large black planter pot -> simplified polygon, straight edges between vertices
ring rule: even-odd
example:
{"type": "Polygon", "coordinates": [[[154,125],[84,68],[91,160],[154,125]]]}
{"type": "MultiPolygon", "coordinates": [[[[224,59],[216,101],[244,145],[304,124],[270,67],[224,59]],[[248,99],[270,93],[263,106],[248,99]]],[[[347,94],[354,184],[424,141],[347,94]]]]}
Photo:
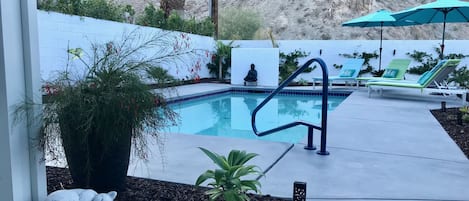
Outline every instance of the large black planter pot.
{"type": "Polygon", "coordinates": [[[80,129],[76,122],[66,122],[61,121],[60,125],[64,149],[69,168],[74,184],[78,188],[91,188],[99,192],[107,192],[112,190],[117,191],[121,191],[125,189],[125,183],[129,162],[131,146],[131,129],[122,129],[120,133],[113,133],[111,138],[107,137],[104,141],[103,133],[99,133],[95,131],[86,134],[80,129]]]}

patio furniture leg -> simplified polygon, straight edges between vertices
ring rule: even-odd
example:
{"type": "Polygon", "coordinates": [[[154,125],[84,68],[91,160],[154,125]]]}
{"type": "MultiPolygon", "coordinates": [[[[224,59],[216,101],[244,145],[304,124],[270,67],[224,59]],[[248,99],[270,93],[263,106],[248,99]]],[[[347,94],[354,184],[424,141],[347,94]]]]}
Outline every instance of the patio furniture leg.
{"type": "Polygon", "coordinates": [[[368,97],[371,98],[372,89],[369,85],[368,88],[368,97]]]}
{"type": "Polygon", "coordinates": [[[462,96],[462,103],[463,105],[467,105],[469,103],[465,100],[467,100],[467,94],[468,92],[467,91],[463,91],[461,98],[462,96]]]}

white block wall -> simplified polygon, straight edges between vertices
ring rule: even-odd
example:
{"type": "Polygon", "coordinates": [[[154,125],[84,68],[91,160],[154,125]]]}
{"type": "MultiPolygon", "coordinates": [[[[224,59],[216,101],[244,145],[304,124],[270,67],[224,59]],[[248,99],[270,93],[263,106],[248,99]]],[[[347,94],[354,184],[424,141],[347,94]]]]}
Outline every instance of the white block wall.
{"type": "MultiPolygon", "coordinates": [[[[329,75],[337,75],[338,70],[333,67],[333,64],[342,64],[346,58],[338,54],[351,54],[355,52],[365,52],[370,53],[375,51],[379,54],[379,40],[278,40],[280,52],[287,54],[296,50],[300,50],[310,54],[308,57],[299,59],[300,66],[309,59],[319,57],[325,61],[329,71],[329,75]]],[[[434,58],[438,57],[433,48],[439,47],[441,40],[383,40],[382,64],[382,68],[386,66],[392,59],[399,58],[405,58],[412,59],[406,53],[411,53],[415,50],[429,53],[433,53],[434,58]],[[396,50],[395,55],[392,53],[396,50]]],[[[445,43],[445,54],[455,53],[469,55],[469,40],[447,40],[445,43]]],[[[272,44],[270,40],[250,40],[248,41],[236,41],[232,44],[241,48],[271,48],[272,44]]],[[[310,81],[312,77],[319,77],[323,76],[319,67],[313,72],[299,75],[296,80],[303,79],[310,81]]],[[[378,69],[378,59],[372,59],[369,63],[376,69],[378,69]]],[[[469,65],[469,58],[464,58],[459,66],[469,65]]],[[[414,60],[410,65],[410,68],[419,64],[414,60]]],[[[409,77],[417,77],[411,75],[409,77]]],[[[228,43],[230,41],[223,41],[228,43]]],[[[235,76],[232,72],[232,76],[235,76]]]]}
{"type": "MultiPolygon", "coordinates": [[[[158,29],[128,24],[83,17],[72,16],[52,12],[38,11],[39,38],[41,74],[43,79],[48,79],[55,70],[63,70],[67,62],[66,48],[89,47],[91,41],[103,43],[119,39],[122,35],[139,27],[143,32],[150,33],[158,29]]],[[[346,58],[338,54],[351,54],[355,52],[379,52],[379,40],[278,40],[279,51],[287,54],[295,50],[300,50],[309,53],[308,57],[299,60],[300,65],[313,57],[319,57],[325,61],[329,70],[329,75],[335,75],[339,72],[332,64],[342,64],[346,58]]],[[[206,66],[215,50],[215,41],[210,37],[189,34],[192,42],[190,47],[200,50],[201,55],[188,60],[177,67],[173,65],[162,65],[174,76],[181,79],[193,78],[195,74],[193,70],[196,65],[200,66],[200,71],[196,72],[201,78],[211,77],[206,66]]],[[[440,46],[441,40],[383,40],[382,67],[385,67],[393,58],[410,58],[406,54],[415,50],[433,53],[435,58],[437,56],[433,49],[440,46]]],[[[469,40],[446,40],[445,45],[445,54],[458,53],[469,55],[469,40]]],[[[272,48],[271,40],[250,40],[248,41],[236,41],[233,45],[242,48],[272,48]]],[[[246,73],[235,66],[230,75],[235,84],[241,84],[238,79],[244,77],[246,73]]],[[[312,77],[317,77],[322,75],[319,67],[314,72],[299,75],[297,80],[302,79],[310,81],[312,77]]],[[[374,59],[369,63],[377,69],[379,59],[374,59]]],[[[459,66],[469,65],[469,59],[464,59],[459,66]]],[[[413,62],[410,66],[414,66],[418,64],[413,62]]],[[[235,60],[235,62],[244,62],[235,60]]]]}
{"type": "MultiPolygon", "coordinates": [[[[41,75],[44,80],[48,80],[54,71],[65,69],[67,62],[67,48],[81,48],[89,52],[90,43],[104,43],[121,39],[124,34],[132,31],[138,28],[142,35],[149,35],[160,30],[155,28],[145,27],[129,24],[84,17],[73,16],[52,12],[38,11],[39,40],[41,63],[41,75]]],[[[215,41],[210,37],[188,34],[190,38],[190,47],[196,50],[201,54],[190,59],[184,59],[184,62],[177,65],[171,64],[163,64],[162,67],[166,68],[171,73],[178,78],[183,79],[194,77],[196,72],[201,78],[210,77],[206,65],[210,60],[212,52],[215,46],[215,41]],[[200,65],[200,71],[194,72],[195,65],[200,65]]],[[[182,33],[174,32],[176,37],[182,33]]]]}
{"type": "Polygon", "coordinates": [[[278,79],[279,71],[278,67],[279,59],[279,48],[232,48],[231,73],[231,84],[236,85],[243,85],[245,77],[250,69],[250,64],[255,64],[255,68],[258,74],[257,78],[258,78],[257,84],[260,86],[278,86],[278,79]]]}

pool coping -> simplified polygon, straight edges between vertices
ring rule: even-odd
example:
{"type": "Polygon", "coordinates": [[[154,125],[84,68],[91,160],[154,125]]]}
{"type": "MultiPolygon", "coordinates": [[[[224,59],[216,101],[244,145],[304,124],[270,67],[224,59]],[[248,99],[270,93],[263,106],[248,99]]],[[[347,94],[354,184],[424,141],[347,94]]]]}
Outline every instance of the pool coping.
{"type": "MultiPolygon", "coordinates": [[[[248,93],[262,93],[267,94],[272,92],[276,88],[268,87],[248,87],[232,86],[227,88],[201,92],[197,93],[182,95],[175,96],[168,98],[167,103],[170,104],[188,100],[195,99],[207,96],[215,95],[232,92],[243,93],[243,92],[248,93]]],[[[307,95],[318,96],[322,95],[322,90],[315,90],[297,89],[287,88],[283,90],[278,94],[290,94],[307,95]]],[[[337,96],[341,97],[348,96],[353,92],[349,90],[335,90],[328,92],[329,96],[337,96]]]]}

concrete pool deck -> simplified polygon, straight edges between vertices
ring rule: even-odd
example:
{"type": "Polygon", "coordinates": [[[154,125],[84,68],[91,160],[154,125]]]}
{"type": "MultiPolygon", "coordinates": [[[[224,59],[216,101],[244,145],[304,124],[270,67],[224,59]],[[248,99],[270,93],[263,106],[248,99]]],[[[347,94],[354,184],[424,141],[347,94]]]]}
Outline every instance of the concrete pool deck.
{"type": "MultiPolygon", "coordinates": [[[[272,167],[260,181],[262,185],[262,193],[280,197],[292,198],[293,181],[307,182],[307,200],[469,200],[469,161],[428,110],[440,108],[440,101],[446,101],[448,107],[459,106],[462,102],[454,97],[445,97],[421,95],[418,90],[405,90],[385,91],[383,97],[375,94],[369,99],[366,88],[345,88],[354,92],[328,116],[327,150],[331,153],[327,156],[317,155],[315,151],[303,150],[306,140],[295,145],[284,143],[205,136],[177,134],[166,134],[164,141],[163,160],[155,142],[152,159],[147,162],[143,162],[132,159],[129,175],[190,184],[194,184],[197,177],[207,169],[214,169],[215,165],[196,147],[203,147],[220,154],[226,154],[233,149],[239,149],[260,154],[250,162],[265,170],[272,167]]],[[[231,85],[219,84],[196,84],[183,86],[177,89],[179,96],[184,96],[228,89],[231,85]]],[[[315,130],[314,143],[319,148],[320,132],[315,130]]],[[[302,87],[309,90],[313,87],[302,87]]],[[[203,114],[199,115],[203,122],[203,114]]]]}

